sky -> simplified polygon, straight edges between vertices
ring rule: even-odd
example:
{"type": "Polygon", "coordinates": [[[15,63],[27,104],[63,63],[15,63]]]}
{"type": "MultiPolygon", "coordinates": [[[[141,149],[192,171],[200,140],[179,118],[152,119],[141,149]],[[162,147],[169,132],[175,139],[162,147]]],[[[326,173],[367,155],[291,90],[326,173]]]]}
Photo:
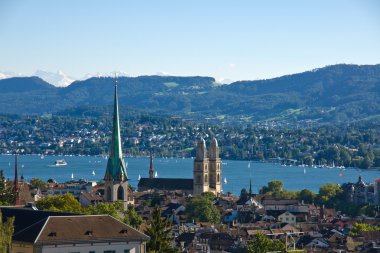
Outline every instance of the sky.
{"type": "Polygon", "coordinates": [[[276,1],[268,0],[256,1],[194,0],[190,1],[166,0],[139,1],[55,0],[24,1],[0,0],[0,72],[8,71],[26,74],[31,74],[40,69],[53,72],[60,70],[72,77],[80,78],[88,74],[121,71],[133,76],[166,73],[173,75],[190,76],[194,75],[211,76],[217,79],[246,80],[265,79],[340,63],[357,64],[380,64],[380,1],[360,0],[309,0],[276,1]]]}

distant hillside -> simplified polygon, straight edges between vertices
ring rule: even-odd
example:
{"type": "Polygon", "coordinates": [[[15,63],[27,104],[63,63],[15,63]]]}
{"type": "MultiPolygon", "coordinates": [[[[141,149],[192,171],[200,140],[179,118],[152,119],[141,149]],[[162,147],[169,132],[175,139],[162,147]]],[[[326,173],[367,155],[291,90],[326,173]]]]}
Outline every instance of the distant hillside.
{"type": "MultiPolygon", "coordinates": [[[[313,120],[323,122],[346,122],[376,117],[380,116],[380,65],[345,65],[341,64],[305,72],[272,79],[255,81],[241,81],[225,85],[216,84],[214,78],[208,77],[141,76],[137,77],[122,77],[118,78],[119,88],[119,104],[125,107],[156,113],[182,116],[188,118],[217,118],[227,120],[234,120],[243,119],[247,121],[270,120],[313,120]]],[[[113,97],[113,79],[103,77],[77,81],[64,88],[57,88],[35,77],[29,78],[13,78],[0,80],[0,113],[28,114],[33,113],[55,113],[64,110],[74,112],[76,107],[84,108],[88,107],[99,108],[111,105],[113,97]]]]}

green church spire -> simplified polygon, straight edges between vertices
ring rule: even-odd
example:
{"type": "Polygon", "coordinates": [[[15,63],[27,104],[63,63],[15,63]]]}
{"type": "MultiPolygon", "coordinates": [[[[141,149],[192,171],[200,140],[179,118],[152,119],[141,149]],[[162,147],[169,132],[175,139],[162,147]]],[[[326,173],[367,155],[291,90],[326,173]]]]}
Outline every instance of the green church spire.
{"type": "Polygon", "coordinates": [[[113,123],[112,138],[111,142],[110,153],[107,164],[106,173],[104,179],[107,180],[126,181],[127,179],[126,167],[122,155],[121,143],[120,132],[120,128],[119,117],[118,104],[117,85],[117,81],[115,77],[114,94],[114,106],[113,123]]]}

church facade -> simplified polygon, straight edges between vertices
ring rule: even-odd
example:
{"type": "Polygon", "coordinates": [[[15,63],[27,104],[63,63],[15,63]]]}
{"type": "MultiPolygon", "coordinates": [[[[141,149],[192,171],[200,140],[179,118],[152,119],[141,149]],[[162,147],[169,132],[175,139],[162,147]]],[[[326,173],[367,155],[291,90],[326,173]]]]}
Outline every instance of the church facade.
{"type": "Polygon", "coordinates": [[[199,196],[204,192],[212,192],[217,196],[221,194],[222,190],[222,162],[219,156],[219,147],[216,139],[214,137],[210,144],[210,148],[207,155],[206,143],[204,139],[200,138],[197,142],[196,149],[196,156],[194,160],[193,171],[193,179],[173,178],[154,178],[153,160],[151,154],[149,173],[149,178],[140,178],[138,185],[138,191],[145,191],[154,190],[169,191],[180,190],[188,194],[191,194],[195,196],[199,196]]]}

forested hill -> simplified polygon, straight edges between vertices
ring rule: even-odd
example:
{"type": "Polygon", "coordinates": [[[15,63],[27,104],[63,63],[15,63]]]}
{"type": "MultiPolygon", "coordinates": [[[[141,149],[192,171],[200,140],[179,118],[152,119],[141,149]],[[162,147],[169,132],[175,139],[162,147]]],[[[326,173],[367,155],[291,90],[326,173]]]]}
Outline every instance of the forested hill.
{"type": "MultiPolygon", "coordinates": [[[[217,84],[214,78],[206,77],[145,76],[135,77],[118,77],[119,89],[119,101],[120,105],[134,109],[143,110],[154,113],[161,113],[189,118],[216,118],[226,120],[232,120],[243,119],[247,121],[270,120],[313,120],[321,122],[350,122],[356,120],[378,118],[380,114],[380,65],[345,65],[341,64],[272,79],[253,81],[241,81],[226,85],[217,84]]],[[[76,108],[111,106],[113,98],[113,78],[92,78],[82,81],[77,81],[65,88],[57,88],[36,77],[12,78],[0,80],[0,113],[32,114],[53,113],[64,111],[75,111],[76,108]]]]}

